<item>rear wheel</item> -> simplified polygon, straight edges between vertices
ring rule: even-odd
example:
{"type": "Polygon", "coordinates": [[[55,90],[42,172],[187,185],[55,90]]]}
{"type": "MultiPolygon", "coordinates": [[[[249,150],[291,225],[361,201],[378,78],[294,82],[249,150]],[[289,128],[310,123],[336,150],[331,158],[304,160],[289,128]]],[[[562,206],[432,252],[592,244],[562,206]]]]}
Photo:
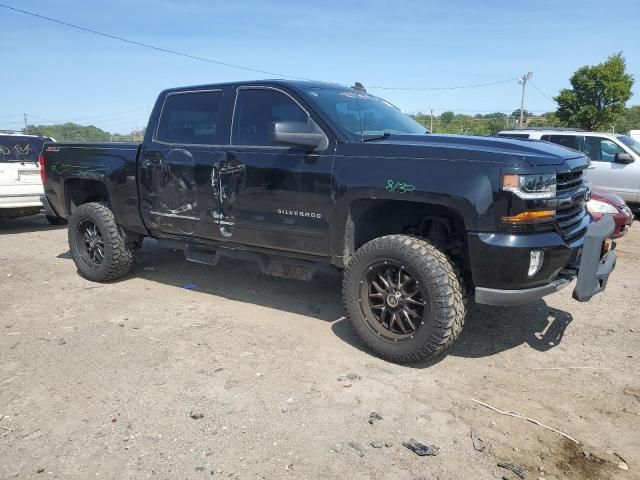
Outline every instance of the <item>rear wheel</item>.
{"type": "Polygon", "coordinates": [[[362,246],[353,256],[344,274],[343,295],[353,328],[367,346],[383,358],[398,362],[408,362],[426,359],[441,353],[455,340],[462,330],[466,314],[463,282],[452,260],[436,247],[423,239],[405,235],[392,235],[375,239],[362,246]]]}
{"type": "Polygon", "coordinates": [[[124,238],[109,207],[101,203],[87,203],[78,207],[69,219],[68,236],[69,245],[72,257],[81,275],[90,280],[101,282],[111,280],[126,275],[132,267],[134,255],[134,247],[125,243],[124,238]]]}

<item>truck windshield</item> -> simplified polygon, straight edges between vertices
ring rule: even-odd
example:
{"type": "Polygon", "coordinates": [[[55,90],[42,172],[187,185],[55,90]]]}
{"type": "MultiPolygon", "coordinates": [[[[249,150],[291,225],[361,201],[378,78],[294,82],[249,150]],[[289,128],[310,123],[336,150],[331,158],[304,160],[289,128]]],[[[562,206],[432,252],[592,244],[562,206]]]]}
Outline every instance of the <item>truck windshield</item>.
{"type": "Polygon", "coordinates": [[[42,137],[33,137],[14,135],[0,135],[0,163],[15,162],[37,162],[44,142],[52,140],[50,138],[42,137]]]}
{"type": "Polygon", "coordinates": [[[380,98],[355,89],[330,87],[317,87],[304,91],[306,99],[346,131],[360,139],[364,140],[368,137],[392,134],[406,134],[421,135],[427,133],[426,128],[405,114],[388,102],[380,98]]]}
{"type": "Polygon", "coordinates": [[[637,154],[640,155],[640,142],[639,142],[632,138],[628,136],[624,135],[619,135],[618,138],[621,142],[627,146],[637,154]]]}

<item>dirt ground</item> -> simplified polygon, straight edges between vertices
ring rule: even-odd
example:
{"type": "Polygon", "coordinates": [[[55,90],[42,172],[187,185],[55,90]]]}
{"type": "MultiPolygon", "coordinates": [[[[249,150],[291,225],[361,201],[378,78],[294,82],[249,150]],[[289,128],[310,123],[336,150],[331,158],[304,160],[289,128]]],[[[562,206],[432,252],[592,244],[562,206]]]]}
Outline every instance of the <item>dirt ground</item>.
{"type": "Polygon", "coordinates": [[[529,479],[640,479],[640,277],[640,225],[618,243],[619,261],[606,292],[584,305],[571,300],[571,288],[527,306],[508,308],[474,306],[462,335],[448,355],[428,363],[407,366],[392,364],[374,357],[357,342],[344,317],[338,276],[321,276],[308,283],[262,276],[252,262],[224,261],[215,268],[183,261],[182,255],[145,240],[143,259],[129,278],[109,284],[95,284],[80,278],[69,255],[65,227],[50,227],[42,217],[0,223],[0,478],[237,479],[517,479],[516,475],[496,464],[506,462],[525,465],[529,479]],[[503,415],[474,402],[474,398],[504,411],[513,410],[578,439],[580,445],[524,419],[503,415]],[[440,449],[437,456],[417,456],[401,444],[412,438],[440,449]],[[369,421],[372,411],[383,417],[369,421]]]}

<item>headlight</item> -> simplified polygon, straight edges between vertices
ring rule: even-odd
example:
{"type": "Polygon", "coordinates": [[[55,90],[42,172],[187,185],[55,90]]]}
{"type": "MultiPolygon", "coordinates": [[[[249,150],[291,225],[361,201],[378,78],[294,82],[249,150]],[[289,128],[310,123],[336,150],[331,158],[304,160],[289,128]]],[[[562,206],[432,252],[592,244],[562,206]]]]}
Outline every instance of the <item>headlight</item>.
{"type": "Polygon", "coordinates": [[[602,201],[592,199],[587,202],[587,207],[589,212],[603,214],[608,213],[615,214],[619,212],[614,206],[602,201]]]}
{"type": "Polygon", "coordinates": [[[503,177],[503,190],[510,191],[514,193],[518,196],[524,199],[549,198],[556,196],[556,174],[540,174],[526,175],[508,174],[503,177]]]}

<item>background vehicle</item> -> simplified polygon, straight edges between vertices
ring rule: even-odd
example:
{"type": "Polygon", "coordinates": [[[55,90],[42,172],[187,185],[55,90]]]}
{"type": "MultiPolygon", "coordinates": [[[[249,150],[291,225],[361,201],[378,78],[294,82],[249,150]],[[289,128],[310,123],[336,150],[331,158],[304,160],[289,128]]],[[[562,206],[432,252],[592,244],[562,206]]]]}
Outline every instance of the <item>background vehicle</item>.
{"type": "Polygon", "coordinates": [[[590,158],[592,162],[587,171],[587,179],[593,186],[605,188],[620,196],[634,210],[640,210],[640,142],[628,136],[609,133],[588,132],[578,129],[565,129],[525,128],[513,130],[504,130],[498,133],[498,137],[529,139],[555,143],[562,146],[583,152],[590,158]]]}
{"type": "Polygon", "coordinates": [[[640,210],[640,143],[629,136],[609,133],[587,132],[577,129],[541,129],[525,129],[507,130],[499,132],[496,136],[511,138],[525,138],[552,142],[576,150],[583,152],[590,158],[592,162],[587,172],[587,179],[595,186],[605,188],[615,193],[625,200],[633,210],[640,210]]]}
{"type": "Polygon", "coordinates": [[[374,352],[398,362],[426,359],[445,350],[458,336],[466,318],[466,295],[474,292],[476,302],[498,305],[525,303],[564,288],[577,275],[574,298],[584,302],[605,288],[617,254],[602,247],[615,228],[610,215],[593,224],[584,204],[589,191],[582,178],[589,161],[583,154],[547,143],[503,139],[426,134],[424,128],[389,103],[360,89],[312,82],[260,81],[170,89],[161,93],[152,112],[143,143],[108,144],[46,143],[41,159],[47,202],[56,213],[70,218],[68,234],[71,254],[80,273],[90,280],[105,281],[125,275],[132,266],[134,253],[146,235],[182,247],[188,260],[215,265],[221,255],[255,259],[265,273],[308,280],[319,269],[344,270],[343,296],[354,330],[374,352]]]}
{"type": "MultiPolygon", "coordinates": [[[[42,199],[44,194],[38,161],[38,156],[41,151],[45,141],[52,142],[51,138],[11,132],[0,132],[0,218],[14,218],[41,213],[43,206],[42,199]]],[[[65,220],[52,214],[46,214],[49,222],[55,224],[59,224],[65,220]]]]}
{"type": "Polygon", "coordinates": [[[587,203],[587,208],[592,217],[597,221],[601,219],[604,214],[612,214],[615,224],[615,229],[611,238],[618,238],[624,236],[628,231],[634,219],[633,213],[621,197],[615,194],[602,188],[594,187],[592,190],[592,198],[587,203]]]}

